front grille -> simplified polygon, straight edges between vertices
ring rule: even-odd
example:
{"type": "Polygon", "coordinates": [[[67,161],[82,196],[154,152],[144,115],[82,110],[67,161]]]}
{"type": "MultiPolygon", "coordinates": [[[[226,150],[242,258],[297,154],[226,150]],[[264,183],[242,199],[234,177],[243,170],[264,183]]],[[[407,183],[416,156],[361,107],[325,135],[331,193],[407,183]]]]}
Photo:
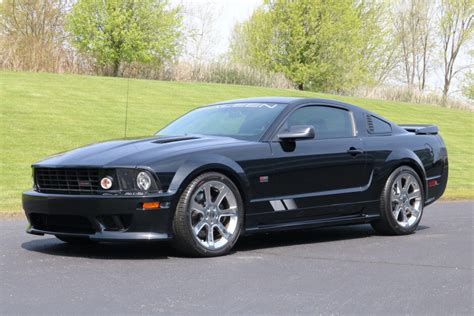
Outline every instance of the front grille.
{"type": "Polygon", "coordinates": [[[39,230],[54,232],[93,234],[95,231],[90,221],[86,218],[81,216],[71,215],[51,215],[36,213],[32,213],[29,215],[32,227],[39,230]]]}
{"type": "Polygon", "coordinates": [[[34,168],[34,175],[37,192],[48,193],[71,194],[97,194],[101,190],[99,182],[102,176],[107,175],[107,171],[102,169],[82,168],[34,168]]]}

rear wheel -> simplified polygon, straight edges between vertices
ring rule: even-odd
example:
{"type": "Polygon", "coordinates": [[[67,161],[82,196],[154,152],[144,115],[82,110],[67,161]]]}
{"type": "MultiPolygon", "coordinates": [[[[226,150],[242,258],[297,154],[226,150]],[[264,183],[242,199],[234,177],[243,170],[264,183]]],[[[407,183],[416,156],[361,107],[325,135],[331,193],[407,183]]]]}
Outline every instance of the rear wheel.
{"type": "Polygon", "coordinates": [[[194,179],[186,188],[179,200],[173,222],[174,237],[176,248],[186,254],[194,256],[217,256],[226,254],[232,249],[240,234],[243,222],[243,205],[241,197],[237,187],[229,178],[222,174],[214,172],[210,172],[201,175],[194,179]]]}
{"type": "Polygon", "coordinates": [[[415,231],[421,219],[423,210],[424,200],[424,195],[422,183],[417,173],[411,168],[407,166],[402,166],[393,171],[389,177],[382,192],[380,200],[380,212],[381,218],[377,221],[372,223],[373,228],[378,232],[383,234],[398,235],[410,234],[415,231]]]}
{"type": "Polygon", "coordinates": [[[71,244],[80,245],[95,244],[96,242],[86,237],[79,237],[67,236],[55,235],[55,237],[64,242],[71,244]]]}

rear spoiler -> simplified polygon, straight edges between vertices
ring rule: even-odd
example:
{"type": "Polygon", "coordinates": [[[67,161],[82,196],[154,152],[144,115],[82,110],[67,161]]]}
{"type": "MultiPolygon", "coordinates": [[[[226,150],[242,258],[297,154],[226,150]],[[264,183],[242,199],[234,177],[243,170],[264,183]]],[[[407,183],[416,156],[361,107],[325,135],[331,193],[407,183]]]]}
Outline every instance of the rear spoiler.
{"type": "Polygon", "coordinates": [[[409,132],[414,133],[418,135],[434,135],[438,134],[439,130],[437,126],[436,125],[422,124],[400,124],[397,126],[399,126],[409,132]]]}

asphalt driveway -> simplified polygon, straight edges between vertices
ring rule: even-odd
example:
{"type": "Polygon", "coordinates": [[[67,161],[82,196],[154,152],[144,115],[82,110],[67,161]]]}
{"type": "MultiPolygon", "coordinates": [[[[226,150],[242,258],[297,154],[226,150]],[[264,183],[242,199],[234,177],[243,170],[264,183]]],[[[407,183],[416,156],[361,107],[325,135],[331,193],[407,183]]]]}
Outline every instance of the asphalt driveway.
{"type": "Polygon", "coordinates": [[[87,248],[70,246],[51,237],[40,237],[24,234],[25,220],[0,220],[1,241],[0,246],[0,314],[138,314],[162,313],[197,314],[253,314],[257,313],[276,314],[338,313],[349,314],[473,314],[473,225],[474,201],[457,202],[440,202],[425,209],[424,217],[417,232],[411,236],[389,237],[376,235],[369,225],[320,229],[302,232],[275,233],[245,238],[240,241],[235,252],[229,256],[207,259],[192,259],[179,257],[167,244],[157,243],[139,245],[121,244],[103,244],[87,248]]]}

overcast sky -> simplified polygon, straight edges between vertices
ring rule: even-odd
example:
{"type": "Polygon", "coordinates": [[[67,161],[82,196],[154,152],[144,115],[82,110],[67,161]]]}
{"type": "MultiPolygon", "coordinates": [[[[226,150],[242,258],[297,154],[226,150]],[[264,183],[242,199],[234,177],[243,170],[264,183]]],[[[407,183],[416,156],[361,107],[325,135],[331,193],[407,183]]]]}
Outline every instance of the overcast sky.
{"type": "Polygon", "coordinates": [[[254,10],[263,3],[263,0],[170,0],[173,5],[180,4],[185,8],[187,7],[198,8],[201,6],[206,9],[210,7],[216,15],[216,19],[214,29],[218,34],[216,38],[217,41],[214,46],[214,55],[219,55],[224,53],[228,50],[230,37],[234,27],[237,22],[241,22],[249,18],[254,10]]]}

